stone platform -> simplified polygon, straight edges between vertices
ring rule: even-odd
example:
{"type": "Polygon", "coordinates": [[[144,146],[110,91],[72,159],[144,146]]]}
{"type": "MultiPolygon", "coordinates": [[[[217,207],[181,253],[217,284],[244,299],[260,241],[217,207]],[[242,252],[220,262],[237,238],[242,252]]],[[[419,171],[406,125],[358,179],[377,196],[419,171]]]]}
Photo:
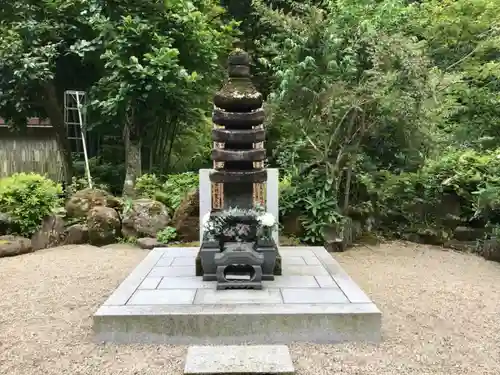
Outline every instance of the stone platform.
{"type": "Polygon", "coordinates": [[[209,344],[285,344],[296,342],[334,343],[348,341],[379,341],[381,334],[381,313],[375,305],[323,247],[280,247],[283,265],[283,276],[277,276],[276,280],[264,282],[264,290],[228,290],[216,291],[216,282],[203,282],[201,277],[195,277],[195,257],[199,248],[155,248],[147,256],[97,311],[93,317],[96,340],[100,342],[135,343],[155,343],[200,345],[209,344]]]}

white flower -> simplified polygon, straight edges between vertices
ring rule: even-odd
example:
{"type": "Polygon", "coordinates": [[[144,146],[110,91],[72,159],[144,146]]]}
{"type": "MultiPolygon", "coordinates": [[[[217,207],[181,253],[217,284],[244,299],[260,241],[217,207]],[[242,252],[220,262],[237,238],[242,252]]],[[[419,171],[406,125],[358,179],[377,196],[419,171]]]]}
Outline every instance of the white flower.
{"type": "Polygon", "coordinates": [[[262,215],[261,215],[258,220],[264,227],[271,227],[275,224],[275,220],[274,216],[270,213],[266,213],[262,215]]]}
{"type": "Polygon", "coordinates": [[[202,223],[203,227],[206,227],[210,219],[210,213],[206,213],[203,217],[202,219],[202,223]]]}

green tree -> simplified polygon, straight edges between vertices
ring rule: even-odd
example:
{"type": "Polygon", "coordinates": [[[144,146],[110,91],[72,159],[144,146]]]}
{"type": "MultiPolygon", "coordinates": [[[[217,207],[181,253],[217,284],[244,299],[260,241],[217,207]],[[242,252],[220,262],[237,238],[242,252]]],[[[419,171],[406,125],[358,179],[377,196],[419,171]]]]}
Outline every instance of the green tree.
{"type": "Polygon", "coordinates": [[[405,1],[391,0],[381,2],[374,0],[353,1],[347,0],[324,1],[320,8],[303,1],[300,13],[277,11],[257,2],[257,9],[261,15],[261,22],[269,23],[279,31],[262,43],[275,52],[268,63],[276,79],[268,104],[269,124],[277,139],[275,158],[279,165],[291,171],[293,180],[288,193],[291,204],[288,210],[298,210],[302,215],[308,241],[321,242],[323,229],[338,219],[334,212],[348,213],[351,183],[369,176],[378,169],[403,170],[410,166],[417,167],[425,154],[429,136],[440,119],[441,103],[439,92],[443,83],[443,74],[433,66],[426,54],[425,44],[402,32],[408,20],[409,11],[405,1]]]}
{"type": "Polygon", "coordinates": [[[37,117],[48,118],[54,129],[62,160],[66,182],[70,184],[73,171],[71,151],[64,122],[62,102],[65,89],[85,90],[91,85],[96,73],[92,66],[86,66],[75,52],[82,38],[93,39],[92,30],[87,27],[87,19],[94,11],[85,0],[46,0],[40,1],[28,0],[23,2],[5,1],[0,6],[0,114],[13,128],[21,128],[25,126],[29,117],[37,117]]]}
{"type": "Polygon", "coordinates": [[[268,42],[274,38],[275,34],[282,31],[280,27],[266,21],[262,13],[262,7],[270,8],[283,14],[292,14],[295,16],[301,16],[305,15],[311,4],[321,8],[323,0],[310,0],[306,1],[296,0],[261,0],[257,1],[249,0],[222,0],[221,3],[228,11],[228,16],[232,17],[240,23],[238,29],[241,33],[241,38],[245,48],[253,58],[252,63],[252,74],[254,83],[265,98],[270,93],[275,78],[267,65],[260,58],[270,58],[279,55],[281,51],[270,47],[268,42]]]}
{"type": "Polygon", "coordinates": [[[497,147],[500,143],[500,3],[496,0],[426,0],[411,7],[411,20],[408,24],[411,32],[427,42],[432,60],[440,69],[455,75],[457,79],[447,87],[446,92],[455,102],[455,107],[443,124],[442,130],[459,145],[497,147]]]}
{"type": "Polygon", "coordinates": [[[214,84],[219,84],[222,76],[221,57],[229,51],[234,24],[224,25],[220,18],[224,11],[213,0],[185,1],[149,1],[121,0],[103,4],[100,12],[101,16],[93,21],[92,26],[100,35],[88,45],[100,45],[102,49],[103,74],[92,90],[91,111],[99,116],[104,124],[117,124],[122,127],[126,151],[126,174],[123,191],[124,195],[133,195],[135,180],[141,173],[141,148],[145,139],[160,127],[166,131],[171,143],[179,133],[181,126],[188,126],[195,121],[200,121],[209,107],[209,98],[214,84]]]}

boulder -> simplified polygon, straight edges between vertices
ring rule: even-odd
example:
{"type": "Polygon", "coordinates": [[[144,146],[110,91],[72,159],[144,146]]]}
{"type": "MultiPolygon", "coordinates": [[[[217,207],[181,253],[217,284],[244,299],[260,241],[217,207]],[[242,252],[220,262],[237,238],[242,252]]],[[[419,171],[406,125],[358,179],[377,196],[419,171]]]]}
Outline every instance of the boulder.
{"type": "Polygon", "coordinates": [[[302,236],[304,232],[304,228],[301,221],[299,213],[291,213],[282,218],[283,233],[293,236],[297,237],[301,237],[302,236]]]}
{"type": "Polygon", "coordinates": [[[170,223],[170,219],[167,208],[163,203],[149,199],[139,199],[132,201],[131,206],[127,211],[123,213],[122,224],[122,232],[125,237],[155,237],[157,232],[166,227],[170,223]]]}
{"type": "Polygon", "coordinates": [[[32,252],[33,250],[30,239],[18,236],[6,235],[4,236],[0,236],[0,257],[14,256],[32,252]]]}
{"type": "Polygon", "coordinates": [[[147,237],[143,238],[141,238],[137,240],[137,244],[141,249],[145,249],[150,250],[156,247],[166,246],[162,244],[155,238],[147,237]]]}
{"type": "Polygon", "coordinates": [[[43,219],[40,229],[32,236],[31,241],[32,246],[34,251],[54,247],[63,244],[66,236],[65,231],[65,223],[62,217],[55,215],[49,215],[43,219]]]}
{"type": "Polygon", "coordinates": [[[93,189],[87,188],[76,192],[70,197],[66,203],[65,207],[68,217],[75,218],[86,218],[91,210],[95,207],[107,207],[115,209],[119,209],[121,207],[121,203],[119,199],[100,189],[93,189]]]}
{"type": "Polygon", "coordinates": [[[478,250],[478,241],[463,241],[455,239],[450,239],[450,240],[444,243],[444,247],[453,249],[453,250],[465,252],[477,252],[478,250]]]}
{"type": "Polygon", "coordinates": [[[454,239],[461,241],[474,241],[478,239],[482,239],[484,238],[486,233],[487,233],[487,228],[474,228],[462,226],[458,226],[454,231],[453,235],[454,239]]]}
{"type": "Polygon", "coordinates": [[[119,215],[115,209],[108,207],[100,206],[96,206],[89,211],[87,218],[87,225],[88,229],[89,243],[96,246],[101,246],[113,243],[120,235],[121,224],[119,215]]]}
{"type": "Polygon", "coordinates": [[[181,203],[174,214],[172,221],[177,233],[177,236],[180,241],[187,242],[199,241],[199,190],[197,189],[187,194],[187,195],[181,203]]]}
{"type": "Polygon", "coordinates": [[[354,220],[350,218],[346,218],[344,222],[340,224],[332,225],[326,228],[324,232],[325,248],[330,252],[342,252],[353,246],[356,241],[362,236],[363,230],[362,224],[358,220],[354,220]]]}
{"type": "Polygon", "coordinates": [[[413,232],[403,233],[402,236],[405,240],[418,243],[438,246],[442,246],[450,240],[450,236],[448,232],[440,228],[430,227],[421,227],[423,228],[418,228],[413,232]]]}
{"type": "Polygon", "coordinates": [[[479,251],[482,256],[487,260],[496,261],[496,262],[500,262],[500,239],[494,238],[493,239],[485,240],[483,244],[482,243],[482,247],[479,251]]]}
{"type": "Polygon", "coordinates": [[[75,224],[68,227],[65,232],[66,234],[65,244],[70,245],[83,244],[88,243],[89,239],[89,231],[87,225],[83,224],[75,224]]]}

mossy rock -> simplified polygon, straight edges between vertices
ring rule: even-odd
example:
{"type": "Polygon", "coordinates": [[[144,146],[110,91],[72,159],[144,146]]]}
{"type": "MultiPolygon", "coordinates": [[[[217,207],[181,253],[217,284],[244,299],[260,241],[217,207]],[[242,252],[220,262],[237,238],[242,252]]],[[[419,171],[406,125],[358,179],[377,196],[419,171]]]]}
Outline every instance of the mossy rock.
{"type": "Polygon", "coordinates": [[[158,232],[168,226],[170,222],[170,218],[167,207],[163,203],[150,199],[144,199],[146,198],[132,201],[131,206],[127,211],[123,213],[122,224],[122,232],[124,236],[137,238],[144,237],[155,237],[158,232]]]}
{"type": "Polygon", "coordinates": [[[181,203],[174,214],[172,221],[177,233],[177,236],[180,241],[186,242],[199,241],[199,190],[196,189],[187,194],[187,195],[181,203]]]}
{"type": "Polygon", "coordinates": [[[86,188],[82,190],[78,191],[69,198],[65,205],[66,215],[70,218],[86,218],[91,210],[95,207],[107,207],[115,209],[120,209],[122,205],[122,201],[103,190],[86,188]]]}
{"type": "Polygon", "coordinates": [[[108,207],[97,206],[90,210],[87,219],[87,224],[89,240],[90,244],[97,246],[102,246],[115,243],[116,239],[120,237],[121,221],[118,212],[112,208],[108,207]]]}
{"type": "Polygon", "coordinates": [[[23,237],[10,235],[0,236],[0,257],[6,257],[19,255],[32,252],[33,250],[31,243],[31,240],[23,237]]]}

